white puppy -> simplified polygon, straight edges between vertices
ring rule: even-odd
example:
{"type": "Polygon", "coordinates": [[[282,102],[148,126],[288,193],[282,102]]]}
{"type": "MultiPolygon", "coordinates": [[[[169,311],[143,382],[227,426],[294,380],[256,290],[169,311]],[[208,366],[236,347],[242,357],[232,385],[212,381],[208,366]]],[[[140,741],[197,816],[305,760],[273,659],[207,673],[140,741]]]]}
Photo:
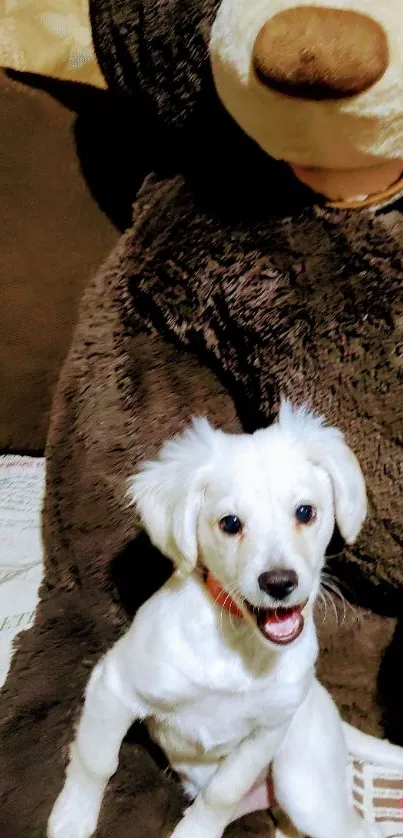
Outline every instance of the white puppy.
{"type": "MultiPolygon", "coordinates": [[[[171,838],[219,838],[230,821],[242,810],[242,800],[272,764],[276,798],[299,830],[313,838],[361,838],[378,835],[377,826],[365,824],[348,805],[346,787],[346,746],[341,721],[331,698],[314,677],[318,649],[312,611],[319,587],[325,552],[336,522],[348,544],[356,538],[366,514],[365,484],[357,461],[338,430],[324,426],[320,418],[283,402],[277,423],[252,435],[228,435],[213,429],[206,420],[196,420],[191,429],[164,445],[158,460],[147,463],[132,481],[130,491],[152,542],[174,562],[176,573],[139,611],[130,629],[96,666],[87,685],[85,703],[71,750],[65,783],[49,819],[49,838],[87,838],[95,831],[105,787],[117,767],[121,742],[134,719],[145,719],[155,740],[160,744],[193,800],[171,838]]],[[[359,751],[369,740],[346,726],[359,751]]],[[[402,765],[401,753],[396,749],[397,764],[402,765]]]]}

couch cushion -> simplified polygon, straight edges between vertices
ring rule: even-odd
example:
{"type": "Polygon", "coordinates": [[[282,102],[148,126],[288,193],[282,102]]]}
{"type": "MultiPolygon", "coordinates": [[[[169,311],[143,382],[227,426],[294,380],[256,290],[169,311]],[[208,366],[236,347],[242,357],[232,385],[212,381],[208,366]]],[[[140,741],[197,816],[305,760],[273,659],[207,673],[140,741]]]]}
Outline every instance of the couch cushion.
{"type": "Polygon", "coordinates": [[[0,192],[2,196],[2,223],[0,227],[1,272],[0,343],[0,449],[15,451],[41,451],[44,445],[53,390],[70,341],[83,286],[112,247],[118,235],[116,226],[101,206],[96,180],[102,178],[102,161],[89,147],[93,141],[80,135],[80,155],[92,159],[91,186],[86,182],[76,147],[76,126],[85,111],[87,124],[91,124],[91,111],[96,125],[100,111],[108,111],[108,93],[80,85],[63,86],[61,81],[55,89],[64,93],[58,98],[34,86],[0,73],[0,192]]]}

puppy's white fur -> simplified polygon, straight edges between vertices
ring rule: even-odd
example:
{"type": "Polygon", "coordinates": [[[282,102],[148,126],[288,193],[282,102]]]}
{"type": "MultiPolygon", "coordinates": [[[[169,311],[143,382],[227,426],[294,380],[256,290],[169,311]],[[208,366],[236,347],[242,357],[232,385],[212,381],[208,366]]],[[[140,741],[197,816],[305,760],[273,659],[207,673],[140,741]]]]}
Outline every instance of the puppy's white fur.
{"type": "MultiPolygon", "coordinates": [[[[153,543],[174,562],[176,572],[163,588],[142,606],[129,630],[95,667],[86,690],[85,703],[71,750],[65,783],[49,819],[49,838],[88,838],[95,830],[105,786],[116,769],[121,741],[135,718],[146,719],[151,732],[182,779],[185,790],[193,800],[171,838],[219,838],[230,821],[241,811],[243,798],[273,762],[276,796],[298,829],[314,838],[357,838],[379,835],[375,826],[365,825],[348,805],[345,785],[346,747],[341,722],[331,698],[315,679],[314,667],[318,648],[311,610],[319,587],[325,552],[336,521],[347,542],[355,540],[366,514],[365,486],[360,467],[340,432],[306,411],[283,402],[277,424],[251,435],[228,435],[213,429],[206,420],[197,420],[190,429],[165,445],[157,461],[147,463],[131,482],[130,493],[153,543]],[[299,583],[286,605],[308,601],[302,635],[285,648],[273,645],[261,634],[244,602],[264,607],[276,605],[257,583],[260,573],[279,567],[295,570],[299,583]],[[197,567],[198,560],[214,574],[243,610],[243,619],[220,610],[205,587],[197,567]],[[218,526],[220,518],[235,513],[245,525],[241,537],[227,537],[218,526]],[[300,504],[312,504],[317,510],[315,522],[306,527],[296,524],[295,509],[300,504]]],[[[382,758],[382,744],[347,728],[360,752],[382,758]]],[[[400,749],[386,754],[403,766],[400,749]]]]}

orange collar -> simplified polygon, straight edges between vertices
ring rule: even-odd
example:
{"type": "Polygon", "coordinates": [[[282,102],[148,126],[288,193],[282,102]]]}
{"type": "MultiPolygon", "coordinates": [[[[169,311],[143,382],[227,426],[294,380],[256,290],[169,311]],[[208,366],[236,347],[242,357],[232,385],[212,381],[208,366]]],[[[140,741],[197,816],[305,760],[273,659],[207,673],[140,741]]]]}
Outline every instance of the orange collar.
{"type": "Polygon", "coordinates": [[[238,617],[242,618],[244,615],[235,602],[221,585],[221,583],[215,578],[211,572],[206,569],[205,572],[205,584],[217,605],[221,608],[238,617]]]}

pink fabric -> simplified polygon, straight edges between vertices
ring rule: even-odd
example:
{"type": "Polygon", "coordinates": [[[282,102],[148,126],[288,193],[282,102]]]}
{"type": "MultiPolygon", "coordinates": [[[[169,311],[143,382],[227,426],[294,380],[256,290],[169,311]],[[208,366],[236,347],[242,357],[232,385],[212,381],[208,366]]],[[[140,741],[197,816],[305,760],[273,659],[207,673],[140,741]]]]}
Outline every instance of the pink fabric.
{"type": "Polygon", "coordinates": [[[270,808],[274,803],[273,791],[271,783],[268,779],[264,778],[259,780],[251,789],[245,797],[236,811],[233,820],[236,820],[252,812],[270,808]]]}

